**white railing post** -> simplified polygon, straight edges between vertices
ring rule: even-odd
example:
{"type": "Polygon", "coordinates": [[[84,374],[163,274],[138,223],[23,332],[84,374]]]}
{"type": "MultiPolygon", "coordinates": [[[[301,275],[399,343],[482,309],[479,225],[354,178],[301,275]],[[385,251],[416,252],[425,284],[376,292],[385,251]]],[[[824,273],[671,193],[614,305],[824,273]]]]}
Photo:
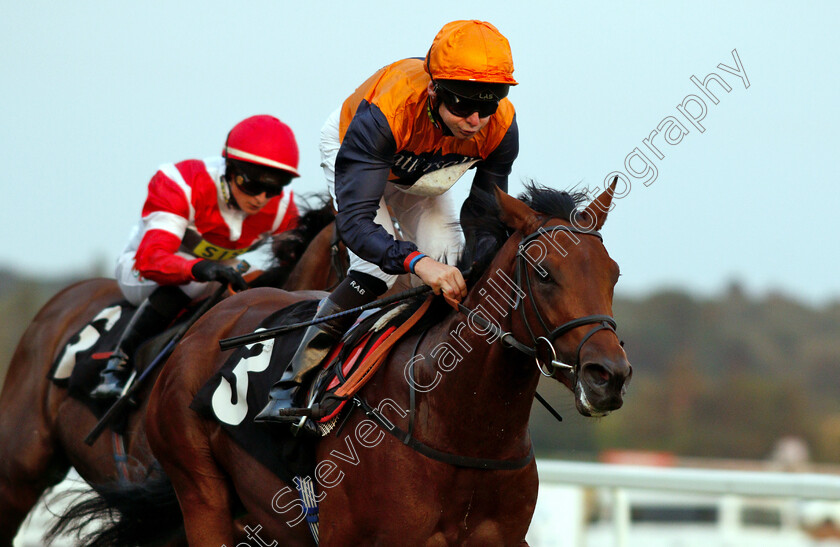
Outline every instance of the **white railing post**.
{"type": "Polygon", "coordinates": [[[736,543],[740,526],[741,499],[733,495],[723,495],[719,508],[721,512],[719,523],[723,540],[726,547],[738,547],[736,543]]]}
{"type": "Polygon", "coordinates": [[[627,547],[630,519],[630,511],[627,493],[623,488],[612,488],[613,508],[613,519],[615,531],[615,547],[627,547]]]}
{"type": "MultiPolygon", "coordinates": [[[[809,500],[840,501],[840,475],[823,473],[804,473],[757,471],[743,471],[623,465],[562,461],[540,460],[538,464],[541,484],[561,484],[572,487],[606,489],[612,501],[611,527],[615,536],[612,542],[616,547],[625,547],[630,544],[632,528],[630,492],[635,490],[693,494],[705,494],[718,496],[717,506],[721,513],[718,526],[726,547],[736,547],[735,543],[745,530],[741,520],[745,497],[787,500],[781,513],[781,530],[799,530],[797,504],[809,500]]],[[[576,522],[576,537],[586,536],[587,523],[576,522]]]]}

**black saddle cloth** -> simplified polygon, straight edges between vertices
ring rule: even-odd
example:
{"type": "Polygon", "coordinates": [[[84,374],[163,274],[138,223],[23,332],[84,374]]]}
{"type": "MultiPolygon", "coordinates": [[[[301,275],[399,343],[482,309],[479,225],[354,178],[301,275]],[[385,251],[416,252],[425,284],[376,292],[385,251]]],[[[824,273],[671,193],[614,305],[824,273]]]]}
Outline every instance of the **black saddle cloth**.
{"type": "MultiPolygon", "coordinates": [[[[88,394],[100,383],[100,372],[105,366],[110,355],[116,347],[121,336],[137,309],[125,300],[121,300],[106,306],[92,320],[73,335],[59,354],[50,369],[48,376],[57,385],[67,388],[70,396],[83,402],[97,417],[101,417],[113,403],[114,399],[100,400],[91,399],[88,394]]],[[[140,374],[166,344],[177,327],[190,316],[190,310],[186,311],[167,330],[139,344],[134,355],[130,356],[131,364],[140,374]]]]}
{"type": "Polygon", "coordinates": [[[50,379],[57,385],[67,388],[69,395],[85,403],[97,417],[101,417],[113,401],[98,401],[90,398],[89,393],[99,383],[99,373],[107,362],[107,358],[115,348],[119,339],[137,308],[123,300],[108,305],[71,337],[54,362],[48,374],[50,379]]]}
{"type": "MultiPolygon", "coordinates": [[[[190,407],[209,419],[219,422],[231,438],[253,457],[286,482],[290,482],[294,476],[311,475],[314,470],[317,439],[290,436],[288,429],[275,424],[257,423],[252,420],[267,404],[271,386],[281,378],[299,345],[305,329],[301,328],[273,339],[237,348],[221,367],[199,391],[190,407]]],[[[335,357],[324,362],[322,373],[313,374],[315,383],[323,389],[335,378],[343,382],[350,371],[342,368],[348,356],[363,344],[362,356],[392,325],[401,323],[413,310],[409,307],[386,322],[379,320],[397,306],[392,306],[372,314],[359,322],[344,338],[342,347],[335,357]],[[367,335],[373,330],[378,331],[372,336],[367,335]]],[[[318,301],[304,301],[274,312],[260,323],[255,331],[306,321],[315,315],[318,301]]],[[[335,391],[334,386],[327,393],[335,391]]]]}
{"type": "MultiPolygon", "coordinates": [[[[288,483],[296,476],[311,475],[314,471],[316,440],[293,436],[284,428],[273,424],[257,423],[252,420],[266,405],[271,386],[279,380],[297,348],[305,330],[301,328],[273,339],[237,348],[223,365],[197,393],[190,408],[207,418],[219,422],[228,435],[248,453],[272,472],[288,483]]],[[[261,322],[256,330],[304,321],[314,316],[319,301],[300,302],[272,313],[261,322]]]]}

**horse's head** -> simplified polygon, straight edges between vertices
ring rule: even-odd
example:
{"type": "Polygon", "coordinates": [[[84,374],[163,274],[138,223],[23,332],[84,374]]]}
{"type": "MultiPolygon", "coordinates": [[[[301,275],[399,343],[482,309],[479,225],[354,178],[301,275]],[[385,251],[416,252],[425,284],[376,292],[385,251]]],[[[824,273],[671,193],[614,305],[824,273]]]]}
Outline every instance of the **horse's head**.
{"type": "Polygon", "coordinates": [[[598,231],[605,222],[615,186],[614,181],[612,186],[582,211],[571,211],[563,218],[536,211],[524,202],[514,198],[497,189],[496,198],[500,208],[500,218],[510,228],[521,234],[521,238],[514,236],[507,247],[509,253],[516,252],[514,278],[521,291],[520,311],[513,316],[513,334],[521,341],[530,340],[535,351],[537,363],[544,375],[555,377],[575,393],[577,410],[585,416],[603,416],[622,406],[624,392],[632,374],[632,369],[616,333],[612,312],[613,291],[619,276],[619,267],[609,256],[598,231]]]}

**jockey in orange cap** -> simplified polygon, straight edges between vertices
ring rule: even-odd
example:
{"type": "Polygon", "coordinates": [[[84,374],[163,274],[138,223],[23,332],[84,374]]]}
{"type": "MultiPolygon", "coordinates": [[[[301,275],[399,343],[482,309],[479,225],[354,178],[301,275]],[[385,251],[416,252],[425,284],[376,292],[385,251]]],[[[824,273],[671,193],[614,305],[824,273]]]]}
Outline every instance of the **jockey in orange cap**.
{"type": "MultiPolygon", "coordinates": [[[[321,133],[322,163],[337,212],[336,224],[351,256],[348,277],[322,302],[316,317],[322,317],[371,302],[393,285],[398,274],[411,273],[438,292],[460,301],[467,291],[461,272],[453,266],[465,240],[459,225],[458,207],[448,189],[470,168],[475,168],[470,196],[459,210],[462,217],[482,215],[473,197],[497,187],[507,190],[507,179],[518,152],[518,132],[513,105],[505,98],[514,81],[512,56],[507,39],[490,23],[479,21],[456,21],[445,25],[435,38],[425,58],[405,59],[384,67],[366,80],[327,121],[321,133]],[[388,209],[390,205],[405,240],[398,240],[388,209]]],[[[355,318],[346,316],[309,327],[287,371],[271,391],[269,403],[255,420],[304,424],[293,408],[301,404],[296,392],[305,375],[322,361],[332,343],[341,336],[355,318]]]]}
{"type": "Polygon", "coordinates": [[[192,299],[210,293],[208,282],[216,281],[232,285],[237,291],[247,287],[243,277],[233,268],[238,262],[237,257],[270,236],[294,227],[298,216],[292,193],[283,189],[297,175],[299,152],[294,135],[286,124],[271,116],[261,115],[243,120],[230,131],[221,157],[199,160],[189,160],[161,166],[151,179],[141,218],[117,264],[115,276],[126,299],[139,306],[101,375],[101,383],[89,394],[94,398],[111,398],[119,396],[130,371],[130,357],[140,342],[163,330],[192,299]]]}

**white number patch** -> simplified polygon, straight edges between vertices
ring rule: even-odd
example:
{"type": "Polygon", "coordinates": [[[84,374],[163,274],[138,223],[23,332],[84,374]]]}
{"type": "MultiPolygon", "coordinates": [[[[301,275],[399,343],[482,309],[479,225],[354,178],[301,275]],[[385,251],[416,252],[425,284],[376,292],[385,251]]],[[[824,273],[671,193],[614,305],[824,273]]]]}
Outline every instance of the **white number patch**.
{"type": "Polygon", "coordinates": [[[119,319],[121,315],[122,308],[118,305],[104,309],[87,325],[79,332],[79,340],[74,343],[66,345],[62,355],[53,375],[53,379],[58,380],[68,379],[71,375],[76,363],[76,354],[92,347],[99,339],[101,335],[112,329],[114,325],[119,319]],[[103,319],[106,320],[101,333],[95,328],[91,324],[103,319]]]}
{"type": "MultiPolygon", "coordinates": [[[[213,410],[219,420],[230,425],[238,425],[246,417],[248,410],[247,398],[248,386],[248,372],[262,372],[268,368],[273,347],[274,339],[270,339],[259,343],[262,345],[262,350],[259,354],[241,359],[233,369],[233,373],[236,379],[236,404],[231,404],[231,396],[233,392],[233,387],[227,379],[222,378],[219,385],[213,393],[211,401],[213,410]]],[[[251,348],[255,344],[249,344],[246,348],[251,348]]],[[[266,330],[261,328],[254,332],[266,330]]]]}

